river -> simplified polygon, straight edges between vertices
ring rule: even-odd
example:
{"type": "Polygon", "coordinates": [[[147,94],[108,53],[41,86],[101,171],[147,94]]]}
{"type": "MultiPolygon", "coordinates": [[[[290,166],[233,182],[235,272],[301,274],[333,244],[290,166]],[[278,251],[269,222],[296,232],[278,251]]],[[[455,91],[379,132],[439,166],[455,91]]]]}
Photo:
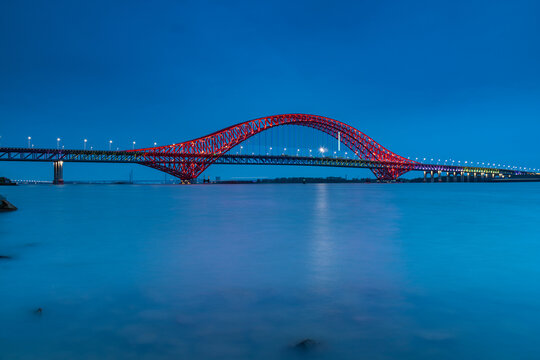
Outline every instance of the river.
{"type": "Polygon", "coordinates": [[[540,326],[540,183],[430,183],[426,184],[307,184],[153,186],[149,185],[26,185],[0,188],[1,193],[20,210],[0,214],[0,255],[12,257],[0,259],[0,359],[385,359],[538,359],[540,352],[537,342],[540,326]],[[304,351],[293,346],[304,339],[314,339],[315,345],[304,351]]]}

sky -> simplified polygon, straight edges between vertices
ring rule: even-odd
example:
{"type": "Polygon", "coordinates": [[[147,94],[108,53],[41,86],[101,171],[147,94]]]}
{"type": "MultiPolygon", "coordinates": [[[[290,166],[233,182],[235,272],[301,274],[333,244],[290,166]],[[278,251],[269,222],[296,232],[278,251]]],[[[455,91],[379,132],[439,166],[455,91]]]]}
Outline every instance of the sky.
{"type": "MultiPolygon", "coordinates": [[[[65,148],[82,148],[85,137],[89,146],[106,149],[111,138],[116,148],[129,149],[133,141],[142,147],[175,143],[202,136],[235,123],[269,115],[287,113],[309,113],[330,117],[354,126],[394,152],[409,157],[448,158],[540,167],[538,146],[540,120],[540,2],[534,0],[370,1],[51,1],[1,1],[0,7],[0,146],[26,147],[28,135],[36,147],[55,147],[58,136],[65,148]]],[[[203,174],[225,178],[293,176],[372,176],[368,170],[282,167],[212,166],[203,174]]],[[[163,172],[135,165],[69,163],[64,166],[65,180],[126,179],[133,170],[135,179],[163,179],[163,172]]],[[[52,180],[52,164],[0,162],[0,175],[16,179],[52,180]]]]}

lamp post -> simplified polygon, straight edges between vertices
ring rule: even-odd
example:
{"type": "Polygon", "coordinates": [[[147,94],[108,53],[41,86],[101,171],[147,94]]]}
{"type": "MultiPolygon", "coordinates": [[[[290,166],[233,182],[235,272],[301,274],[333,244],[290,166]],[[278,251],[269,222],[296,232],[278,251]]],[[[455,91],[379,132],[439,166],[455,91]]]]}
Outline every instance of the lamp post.
{"type": "Polygon", "coordinates": [[[134,140],[132,144],[132,148],[134,151],[134,148],[136,143],[134,140]]]}
{"type": "Polygon", "coordinates": [[[86,150],[87,140],[88,139],[84,139],[84,150],[86,150]]]}
{"type": "Polygon", "coordinates": [[[29,135],[27,139],[28,141],[28,148],[32,147],[31,146],[31,138],[29,135]]]}
{"type": "Polygon", "coordinates": [[[109,140],[109,151],[111,151],[111,149],[113,141],[111,140],[109,140]]]}
{"type": "Polygon", "coordinates": [[[57,138],[57,149],[59,149],[59,145],[61,140],[60,138],[57,138]]]}

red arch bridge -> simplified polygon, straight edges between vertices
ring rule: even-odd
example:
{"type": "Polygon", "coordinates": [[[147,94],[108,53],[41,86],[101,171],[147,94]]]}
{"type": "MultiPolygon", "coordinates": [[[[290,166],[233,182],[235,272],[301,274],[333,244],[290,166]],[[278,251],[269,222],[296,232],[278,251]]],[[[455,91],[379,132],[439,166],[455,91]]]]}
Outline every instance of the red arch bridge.
{"type": "Polygon", "coordinates": [[[63,183],[63,162],[136,163],[160,170],[179,178],[184,183],[188,183],[195,179],[212,164],[324,166],[336,167],[369,168],[379,180],[388,181],[395,180],[407,171],[424,171],[424,178],[430,173],[431,180],[445,172],[447,176],[461,176],[461,181],[465,176],[482,177],[501,177],[531,173],[503,168],[426,164],[411,160],[388,150],[365,134],[349,125],[336,120],[321,116],[305,114],[284,114],[255,119],[237,124],[199,138],[175,144],[148,148],[118,151],[58,149],[16,148],[0,148],[0,161],[48,161],[54,163],[54,183],[63,183]],[[231,151],[254,136],[274,128],[287,126],[294,126],[311,128],[337,140],[337,147],[343,145],[350,151],[353,158],[336,156],[307,156],[280,154],[236,154],[231,151]]]}

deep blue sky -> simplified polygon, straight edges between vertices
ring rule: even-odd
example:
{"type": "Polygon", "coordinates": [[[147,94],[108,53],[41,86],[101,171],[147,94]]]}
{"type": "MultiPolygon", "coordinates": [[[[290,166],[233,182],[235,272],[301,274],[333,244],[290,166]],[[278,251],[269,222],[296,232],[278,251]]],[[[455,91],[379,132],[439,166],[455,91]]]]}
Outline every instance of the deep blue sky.
{"type": "MultiPolygon", "coordinates": [[[[237,122],[277,113],[300,112],[324,115],[349,123],[397,153],[407,156],[422,156],[498,162],[540,167],[538,144],[540,123],[540,2],[536,1],[323,1],[244,1],[3,1],[0,7],[0,133],[2,146],[26,146],[26,137],[31,136],[36,147],[55,147],[58,136],[66,147],[81,148],[84,137],[93,145],[106,149],[108,138],[122,148],[130,148],[134,139],[139,146],[172,143],[197,137],[237,122]]],[[[367,176],[367,171],[338,169],[214,167],[205,174],[223,176],[334,175],[367,176]]],[[[67,164],[65,179],[126,178],[132,168],[137,178],[163,178],[159,172],[135,166],[67,164]]],[[[0,177],[51,179],[52,164],[0,164],[0,177]]]]}

